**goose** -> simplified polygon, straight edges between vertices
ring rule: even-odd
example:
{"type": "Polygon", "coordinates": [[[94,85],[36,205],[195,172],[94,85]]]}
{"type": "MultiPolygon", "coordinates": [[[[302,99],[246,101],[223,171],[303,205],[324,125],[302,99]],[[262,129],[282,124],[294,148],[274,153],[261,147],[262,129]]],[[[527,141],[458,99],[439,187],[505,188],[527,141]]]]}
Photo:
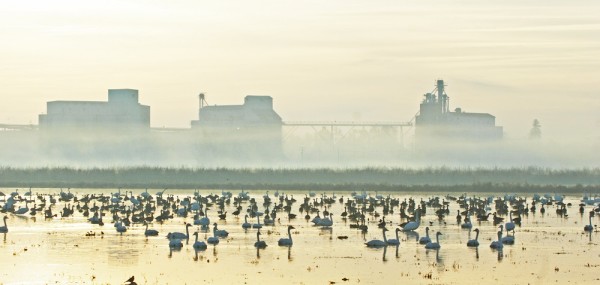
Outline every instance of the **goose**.
{"type": "Polygon", "coordinates": [[[145,236],[156,236],[160,233],[156,230],[152,229],[148,229],[148,223],[144,223],[146,227],[145,232],[145,236]]]}
{"type": "Polygon", "coordinates": [[[403,224],[399,225],[402,227],[403,231],[413,231],[417,229],[419,227],[420,223],[420,213],[421,212],[417,211],[415,217],[415,221],[413,221],[403,224]]]}
{"type": "Polygon", "coordinates": [[[419,241],[420,244],[427,244],[431,242],[431,240],[429,236],[429,227],[427,227],[425,228],[426,234],[426,236],[420,238],[419,241]]]}
{"type": "Polygon", "coordinates": [[[396,228],[395,233],[396,235],[396,239],[388,239],[387,242],[388,245],[400,245],[400,240],[398,236],[399,231],[401,231],[401,229],[400,228],[396,228]]]}
{"type": "Polygon", "coordinates": [[[188,223],[186,223],[186,233],[184,234],[180,232],[172,232],[168,233],[167,238],[170,239],[184,239],[188,240],[189,238],[189,227],[192,225],[188,223]]]}
{"type": "Polygon", "coordinates": [[[257,240],[254,245],[257,248],[266,248],[267,246],[266,242],[265,241],[261,241],[260,238],[261,233],[260,232],[260,228],[257,232],[257,240]]]}
{"type": "Polygon", "coordinates": [[[4,216],[3,221],[4,222],[4,226],[0,227],[0,233],[7,233],[8,231],[8,230],[7,226],[6,221],[8,218],[7,216],[4,216]]]}
{"type": "Polygon", "coordinates": [[[291,229],[295,229],[292,225],[288,226],[288,238],[280,238],[278,242],[278,245],[281,246],[291,246],[293,245],[293,241],[291,235],[291,229]]]}
{"type": "Polygon", "coordinates": [[[242,228],[244,229],[247,229],[252,227],[252,225],[247,221],[248,215],[245,215],[244,220],[246,221],[242,224],[242,228]]]}
{"type": "Polygon", "coordinates": [[[388,232],[387,228],[383,228],[382,230],[383,234],[383,241],[379,240],[372,240],[366,243],[367,247],[383,247],[387,246],[387,239],[385,233],[387,230],[388,232]]]}
{"type": "Polygon", "coordinates": [[[196,250],[205,250],[207,249],[207,245],[206,243],[202,241],[198,241],[198,232],[194,232],[195,240],[194,245],[193,243],[193,248],[196,250]]]}
{"type": "Polygon", "coordinates": [[[490,244],[490,248],[500,250],[502,250],[503,246],[502,239],[502,230],[500,231],[498,231],[498,240],[494,241],[490,244]]]}
{"type": "Polygon", "coordinates": [[[439,249],[441,247],[439,243],[439,236],[443,234],[442,233],[438,231],[436,234],[436,242],[431,242],[425,245],[425,248],[428,249],[439,249]]]}
{"type": "Polygon", "coordinates": [[[217,227],[217,223],[214,223],[213,226],[213,232],[215,236],[220,237],[226,237],[230,234],[225,230],[218,230],[217,227]]]}
{"type": "Polygon", "coordinates": [[[592,218],[593,211],[592,211],[589,216],[589,224],[585,226],[584,227],[584,231],[591,232],[593,231],[592,218]]]}
{"type": "Polygon", "coordinates": [[[477,227],[474,231],[476,232],[476,236],[475,239],[468,240],[467,245],[469,247],[478,247],[479,245],[478,238],[479,234],[479,230],[477,227]]]}

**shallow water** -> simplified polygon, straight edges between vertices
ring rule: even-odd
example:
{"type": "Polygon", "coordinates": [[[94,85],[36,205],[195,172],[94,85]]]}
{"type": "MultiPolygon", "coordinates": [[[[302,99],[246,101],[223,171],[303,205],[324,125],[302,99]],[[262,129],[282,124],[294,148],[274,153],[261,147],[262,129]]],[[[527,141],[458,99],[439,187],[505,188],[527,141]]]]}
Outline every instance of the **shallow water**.
{"type": "MultiPolygon", "coordinates": [[[[145,237],[143,225],[132,225],[123,235],[118,233],[110,222],[111,216],[105,216],[105,226],[92,225],[77,210],[74,217],[46,220],[40,212],[33,219],[29,214],[22,216],[8,214],[8,234],[0,234],[0,284],[121,284],[133,275],[137,284],[197,284],[206,282],[220,284],[471,284],[479,283],[530,284],[566,283],[581,284],[600,283],[600,250],[598,246],[599,232],[587,233],[582,230],[588,221],[587,213],[594,208],[587,205],[583,216],[578,211],[579,197],[565,197],[565,203],[571,202],[574,206],[568,208],[568,218],[557,215],[554,206],[548,206],[545,215],[537,213],[522,217],[522,226],[516,228],[515,245],[505,245],[502,251],[492,250],[489,245],[496,237],[497,227],[490,222],[474,223],[481,231],[479,249],[467,248],[468,232],[456,224],[455,216],[458,204],[450,202],[450,215],[440,222],[429,207],[417,232],[422,235],[431,221],[432,240],[436,231],[442,232],[440,250],[427,250],[418,243],[416,234],[400,232],[401,245],[375,249],[368,248],[363,244],[370,239],[382,239],[382,232],[377,227],[378,218],[370,217],[369,231],[365,234],[348,226],[352,223],[339,218],[344,206],[337,202],[331,206],[334,224],[331,229],[322,229],[305,220],[298,211],[304,192],[289,193],[299,200],[292,208],[299,218],[289,221],[283,212],[278,213],[279,222],[272,226],[263,226],[261,238],[269,245],[264,249],[258,250],[253,246],[256,239],[256,229],[242,230],[243,216],[236,218],[231,214],[234,210],[233,202],[225,209],[229,212],[226,221],[218,220],[216,205],[208,212],[210,220],[231,233],[216,246],[209,245],[207,250],[198,252],[192,248],[193,238],[179,251],[170,251],[166,237],[167,232],[184,231],[184,222],[194,222],[191,215],[186,218],[176,217],[163,224],[155,223],[150,226],[161,233],[158,237],[145,237]],[[290,248],[277,246],[278,239],[287,235],[287,225],[293,225],[294,245],[290,248]],[[91,231],[97,235],[88,237],[84,235],[91,231]],[[337,239],[346,235],[348,239],[337,239]]],[[[385,216],[389,220],[387,237],[392,238],[400,220],[399,214],[385,216]]],[[[389,193],[392,197],[426,199],[432,195],[389,193]]],[[[111,193],[107,190],[80,189],[76,193],[111,193]]],[[[262,196],[266,191],[255,191],[250,193],[262,206],[262,196]]],[[[35,193],[58,193],[57,189],[37,189],[35,193]]],[[[179,196],[192,195],[192,191],[168,191],[179,196]]],[[[350,197],[350,192],[336,192],[337,197],[350,197]]],[[[200,239],[204,240],[213,233],[200,232],[200,239]]],[[[202,196],[212,193],[220,195],[220,191],[201,191],[202,196]]],[[[63,207],[60,203],[54,208],[57,212],[63,207]]],[[[15,189],[0,189],[7,194],[15,189]]],[[[597,224],[599,218],[597,214],[592,223],[597,224]]],[[[198,226],[192,226],[190,232],[198,230],[198,226]]],[[[530,199],[531,195],[519,195],[530,199]]]]}

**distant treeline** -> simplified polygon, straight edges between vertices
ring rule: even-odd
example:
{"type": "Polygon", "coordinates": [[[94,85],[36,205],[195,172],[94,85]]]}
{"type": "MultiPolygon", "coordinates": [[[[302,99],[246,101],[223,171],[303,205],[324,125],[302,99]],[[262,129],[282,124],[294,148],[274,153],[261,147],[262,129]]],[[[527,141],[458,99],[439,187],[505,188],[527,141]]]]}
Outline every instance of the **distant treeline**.
{"type": "Polygon", "coordinates": [[[479,191],[492,192],[597,192],[600,187],[600,168],[588,169],[565,169],[561,170],[540,168],[448,168],[444,167],[415,169],[397,168],[371,168],[337,169],[326,168],[312,169],[249,169],[215,168],[207,169],[142,167],[122,168],[44,168],[26,169],[5,167],[0,169],[0,187],[70,188],[140,188],[215,189],[252,189],[313,190],[427,191],[475,192],[479,191]]]}

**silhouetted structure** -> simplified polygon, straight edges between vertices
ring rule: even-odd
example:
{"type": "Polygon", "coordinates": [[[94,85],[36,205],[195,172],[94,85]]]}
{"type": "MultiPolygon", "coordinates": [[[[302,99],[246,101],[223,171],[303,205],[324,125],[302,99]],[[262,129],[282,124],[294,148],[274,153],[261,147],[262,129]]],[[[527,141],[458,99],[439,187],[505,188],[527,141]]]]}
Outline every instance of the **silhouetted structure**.
{"type": "Polygon", "coordinates": [[[108,102],[92,101],[55,101],[47,102],[47,114],[43,114],[39,115],[39,125],[41,129],[58,129],[79,128],[90,129],[107,128],[114,129],[118,128],[133,129],[150,129],[150,107],[138,103],[138,90],[130,89],[108,89],[108,102]]]}
{"type": "Polygon", "coordinates": [[[276,157],[281,155],[282,143],[282,118],[273,110],[273,99],[269,96],[245,96],[244,105],[204,106],[204,98],[201,94],[200,100],[199,119],[192,122],[192,129],[200,134],[204,147],[221,152],[237,155],[244,154],[276,157]]]}
{"type": "Polygon", "coordinates": [[[433,92],[424,94],[425,98],[420,105],[420,111],[415,120],[415,132],[417,143],[436,143],[454,140],[471,142],[476,141],[501,139],[503,135],[503,128],[495,125],[495,117],[487,113],[472,113],[462,112],[461,108],[456,108],[454,112],[449,112],[449,98],[444,89],[445,85],[443,80],[437,80],[436,88],[433,92]]]}

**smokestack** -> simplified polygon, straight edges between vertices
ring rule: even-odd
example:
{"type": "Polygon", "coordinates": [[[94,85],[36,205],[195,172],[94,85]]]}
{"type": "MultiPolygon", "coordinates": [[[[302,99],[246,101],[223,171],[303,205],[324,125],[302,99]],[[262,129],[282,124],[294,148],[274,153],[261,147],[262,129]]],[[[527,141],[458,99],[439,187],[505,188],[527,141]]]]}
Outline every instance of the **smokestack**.
{"type": "Polygon", "coordinates": [[[440,102],[442,113],[446,113],[448,109],[446,97],[444,94],[444,81],[442,80],[437,80],[437,81],[438,101],[440,102]]]}

